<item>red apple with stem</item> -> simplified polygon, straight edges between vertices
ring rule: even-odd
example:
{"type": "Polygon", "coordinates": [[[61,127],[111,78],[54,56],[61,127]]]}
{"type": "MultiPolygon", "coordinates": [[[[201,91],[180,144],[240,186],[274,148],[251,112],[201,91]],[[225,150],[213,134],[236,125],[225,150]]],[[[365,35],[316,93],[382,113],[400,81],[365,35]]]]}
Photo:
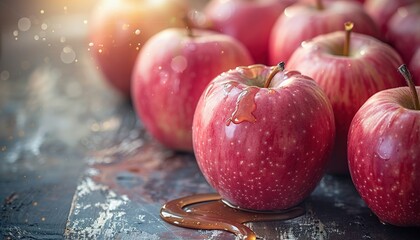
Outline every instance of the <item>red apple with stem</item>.
{"type": "Polygon", "coordinates": [[[149,133],[160,142],[169,148],[182,151],[192,151],[192,124],[195,107],[202,92],[208,83],[219,74],[237,66],[253,64],[252,59],[248,51],[240,42],[229,36],[212,31],[193,29],[174,28],[161,31],[148,40],[138,56],[133,74],[132,89],[133,103],[136,111],[149,133]]]}
{"type": "Polygon", "coordinates": [[[333,143],[335,131],[334,119],[331,105],[325,94],[312,79],[297,72],[283,70],[284,65],[280,64],[276,67],[268,67],[264,65],[257,65],[236,68],[220,75],[211,82],[202,95],[195,111],[193,126],[193,137],[194,151],[199,167],[207,180],[227,202],[242,209],[263,210],[276,210],[290,208],[302,202],[313,190],[323,175],[333,143]]]}
{"type": "Polygon", "coordinates": [[[410,63],[412,57],[416,49],[420,47],[420,0],[419,2],[399,8],[397,12],[392,16],[388,23],[388,31],[387,38],[389,41],[401,55],[405,63],[410,63]]]}
{"type": "Polygon", "coordinates": [[[351,124],[348,141],[348,157],[351,176],[357,190],[370,209],[377,215],[382,222],[399,226],[420,226],[420,147],[420,106],[418,96],[420,92],[420,87],[415,87],[404,64],[399,69],[409,82],[409,87],[403,87],[385,90],[374,95],[362,106],[355,116],[351,124]]]}
{"type": "Polygon", "coordinates": [[[420,47],[418,47],[410,61],[410,68],[413,78],[415,85],[420,86],[420,47]]]}
{"type": "Polygon", "coordinates": [[[268,43],[271,30],[279,15],[281,15],[286,7],[294,3],[296,0],[213,0],[209,2],[204,11],[211,29],[227,34],[241,41],[249,50],[254,60],[258,63],[267,64],[268,60],[268,43]]]}
{"type": "Polygon", "coordinates": [[[396,11],[400,7],[413,3],[419,0],[366,0],[364,4],[364,8],[369,15],[375,22],[379,28],[383,36],[386,36],[388,29],[387,25],[389,20],[396,11]]]}
{"type": "Polygon", "coordinates": [[[92,14],[90,22],[89,48],[99,68],[103,74],[106,81],[121,93],[127,97],[130,95],[130,83],[133,66],[139,51],[150,37],[163,29],[171,27],[180,27],[185,26],[182,19],[187,13],[187,6],[183,1],[173,0],[162,0],[158,1],[140,0],[136,1],[130,0],[106,0],[100,2],[96,7],[92,14]]]}
{"type": "Polygon", "coordinates": [[[378,29],[376,25],[373,21],[366,13],[360,3],[349,1],[322,2],[321,0],[317,0],[317,6],[300,3],[292,5],[286,8],[284,12],[278,19],[273,27],[270,38],[269,49],[269,63],[274,64],[280,61],[288,61],[291,55],[301,44],[304,40],[309,40],[318,35],[341,30],[344,23],[348,21],[354,22],[356,27],[353,31],[377,37],[380,37],[378,29]]]}
{"type": "Polygon", "coordinates": [[[366,100],[375,93],[381,90],[405,85],[404,80],[400,74],[395,70],[402,64],[401,58],[395,50],[388,45],[370,36],[356,33],[350,34],[353,23],[346,23],[346,31],[339,31],[319,36],[309,41],[303,43],[292,55],[287,65],[288,68],[300,71],[304,74],[313,78],[321,87],[326,93],[330,100],[334,110],[336,126],[336,139],[331,161],[328,167],[328,172],[340,174],[348,174],[347,159],[347,141],[348,129],[353,116],[366,100]]]}

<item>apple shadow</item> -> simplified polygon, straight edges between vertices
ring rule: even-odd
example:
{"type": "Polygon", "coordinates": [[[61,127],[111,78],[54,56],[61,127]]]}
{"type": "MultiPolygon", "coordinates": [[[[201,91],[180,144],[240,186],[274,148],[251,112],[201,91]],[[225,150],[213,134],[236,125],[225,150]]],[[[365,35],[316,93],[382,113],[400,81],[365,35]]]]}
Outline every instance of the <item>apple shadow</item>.
{"type": "Polygon", "coordinates": [[[309,198],[305,202],[307,209],[306,218],[313,224],[318,223],[318,228],[324,230],[327,237],[331,239],[419,239],[419,228],[396,227],[396,226],[382,224],[373,212],[369,209],[365,203],[360,197],[349,176],[326,175],[321,181],[318,186],[309,198]]]}

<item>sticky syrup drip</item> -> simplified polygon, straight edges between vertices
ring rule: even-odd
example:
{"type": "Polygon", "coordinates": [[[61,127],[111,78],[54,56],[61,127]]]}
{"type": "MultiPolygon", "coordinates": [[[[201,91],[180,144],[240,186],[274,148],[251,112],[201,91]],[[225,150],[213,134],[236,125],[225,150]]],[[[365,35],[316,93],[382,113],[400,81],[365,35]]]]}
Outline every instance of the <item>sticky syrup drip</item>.
{"type": "Polygon", "coordinates": [[[253,87],[249,87],[245,89],[239,94],[239,95],[237,99],[235,109],[231,116],[227,121],[226,125],[229,125],[231,121],[232,122],[236,124],[238,124],[244,121],[247,121],[252,123],[256,122],[256,119],[252,113],[255,109],[256,107],[255,100],[255,96],[258,90],[257,88],[253,87]]]}
{"type": "Polygon", "coordinates": [[[249,240],[257,238],[256,234],[249,228],[243,224],[247,222],[267,221],[280,220],[285,220],[297,217],[302,215],[306,212],[303,207],[295,207],[284,211],[268,212],[254,212],[242,210],[238,208],[227,206],[218,194],[198,194],[177,199],[170,201],[161,208],[160,215],[163,220],[174,225],[186,228],[210,230],[222,230],[230,232],[243,239],[249,240]]]}

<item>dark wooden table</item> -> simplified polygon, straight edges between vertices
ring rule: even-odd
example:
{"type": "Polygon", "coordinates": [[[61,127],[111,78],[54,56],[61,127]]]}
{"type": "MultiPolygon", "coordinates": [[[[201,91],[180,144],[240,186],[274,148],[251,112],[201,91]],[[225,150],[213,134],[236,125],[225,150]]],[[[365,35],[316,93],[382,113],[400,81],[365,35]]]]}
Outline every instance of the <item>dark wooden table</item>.
{"type": "MultiPolygon", "coordinates": [[[[105,83],[90,55],[86,36],[90,6],[81,7],[79,1],[65,8],[61,5],[43,5],[49,1],[41,1],[28,8],[23,1],[6,1],[0,3],[0,12],[2,16],[0,57],[0,235],[5,239],[64,239],[236,239],[233,235],[225,232],[184,229],[164,223],[159,216],[160,207],[169,200],[198,193],[215,192],[204,180],[192,154],[178,153],[165,149],[148,136],[129,103],[105,83]],[[26,31],[20,30],[16,22],[23,17],[31,19],[31,27],[26,31]]],[[[293,220],[250,223],[246,224],[262,239],[420,239],[419,229],[383,226],[361,200],[348,177],[325,176],[313,194],[305,202],[306,214],[293,220]]]]}

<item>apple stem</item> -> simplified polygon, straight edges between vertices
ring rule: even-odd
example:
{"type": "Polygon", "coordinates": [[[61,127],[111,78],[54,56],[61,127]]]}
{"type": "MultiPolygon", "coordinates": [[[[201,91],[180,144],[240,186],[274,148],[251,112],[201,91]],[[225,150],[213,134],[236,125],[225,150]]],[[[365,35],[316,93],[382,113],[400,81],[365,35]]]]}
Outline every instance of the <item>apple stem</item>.
{"type": "Polygon", "coordinates": [[[406,82],[409,87],[412,94],[412,98],[414,105],[414,109],[416,110],[420,110],[420,104],[418,96],[415,85],[413,82],[412,76],[410,72],[405,64],[402,64],[398,69],[398,70],[403,76],[406,81],[406,82]]]}
{"type": "Polygon", "coordinates": [[[316,0],[316,8],[319,10],[323,10],[324,8],[324,6],[322,0],[316,0]]]}
{"type": "Polygon", "coordinates": [[[187,31],[187,35],[190,37],[193,37],[192,24],[190,18],[187,16],[186,15],[183,19],[184,21],[185,27],[187,31]]]}
{"type": "Polygon", "coordinates": [[[345,41],[343,51],[343,56],[349,56],[350,40],[351,33],[354,26],[353,22],[346,22],[344,25],[346,34],[345,37],[345,41]]]}
{"type": "Polygon", "coordinates": [[[268,88],[270,85],[272,80],[277,73],[284,70],[285,68],[285,63],[283,62],[279,62],[281,63],[277,64],[272,71],[265,82],[264,87],[264,88],[268,88]]]}

